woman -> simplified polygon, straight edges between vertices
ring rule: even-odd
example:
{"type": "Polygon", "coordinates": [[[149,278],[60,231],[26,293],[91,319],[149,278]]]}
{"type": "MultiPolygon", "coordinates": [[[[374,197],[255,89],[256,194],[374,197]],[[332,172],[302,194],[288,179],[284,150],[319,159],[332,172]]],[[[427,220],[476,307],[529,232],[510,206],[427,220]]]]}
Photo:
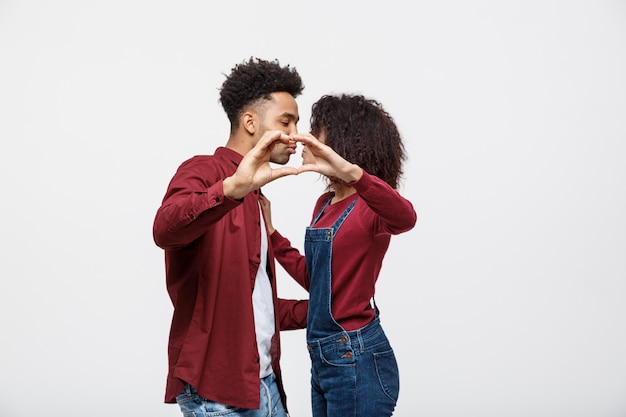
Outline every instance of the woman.
{"type": "Polygon", "coordinates": [[[276,258],[287,272],[309,292],[309,306],[307,324],[307,343],[311,359],[312,408],[314,417],[370,417],[391,416],[397,401],[399,389],[398,367],[392,348],[379,322],[379,311],[374,301],[375,285],[392,235],[408,231],[414,227],[417,218],[413,205],[396,191],[401,175],[405,152],[399,132],[392,118],[377,101],[358,95],[328,96],[321,97],[312,107],[311,134],[295,136],[296,140],[304,144],[302,172],[315,171],[327,177],[329,187],[318,200],[314,208],[313,219],[305,234],[305,256],[301,255],[274,227],[271,220],[271,207],[267,198],[261,201],[276,258]]]}

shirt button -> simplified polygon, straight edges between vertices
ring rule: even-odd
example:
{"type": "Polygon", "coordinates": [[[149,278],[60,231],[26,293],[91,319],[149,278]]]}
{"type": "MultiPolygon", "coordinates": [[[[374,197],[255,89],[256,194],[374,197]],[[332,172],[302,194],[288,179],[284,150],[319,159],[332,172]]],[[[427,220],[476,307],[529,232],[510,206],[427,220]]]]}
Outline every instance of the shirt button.
{"type": "Polygon", "coordinates": [[[189,218],[191,219],[195,219],[195,215],[192,211],[192,213],[189,213],[189,218]]]}
{"type": "Polygon", "coordinates": [[[220,196],[217,196],[214,198],[215,202],[220,202],[220,196]]]}

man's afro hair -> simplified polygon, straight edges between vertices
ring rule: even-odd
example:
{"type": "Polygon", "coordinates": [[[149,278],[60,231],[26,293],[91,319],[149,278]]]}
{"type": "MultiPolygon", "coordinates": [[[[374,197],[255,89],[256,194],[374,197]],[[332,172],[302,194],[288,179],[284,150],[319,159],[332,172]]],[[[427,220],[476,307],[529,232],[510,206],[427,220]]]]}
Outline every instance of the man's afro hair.
{"type": "Polygon", "coordinates": [[[272,92],[286,92],[291,94],[294,98],[301,94],[304,88],[301,78],[296,69],[289,66],[281,66],[277,60],[269,61],[251,57],[248,61],[235,65],[220,88],[220,101],[232,125],[236,125],[240,114],[246,106],[260,99],[269,99],[272,92]]]}

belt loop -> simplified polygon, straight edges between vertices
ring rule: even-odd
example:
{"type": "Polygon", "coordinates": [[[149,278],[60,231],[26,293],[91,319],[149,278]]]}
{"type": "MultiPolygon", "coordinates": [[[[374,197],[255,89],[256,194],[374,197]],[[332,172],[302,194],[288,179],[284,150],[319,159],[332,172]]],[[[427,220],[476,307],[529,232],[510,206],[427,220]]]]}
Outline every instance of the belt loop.
{"type": "Polygon", "coordinates": [[[364,352],[364,345],[361,333],[361,329],[357,330],[357,337],[359,345],[359,348],[361,353],[364,352]]]}

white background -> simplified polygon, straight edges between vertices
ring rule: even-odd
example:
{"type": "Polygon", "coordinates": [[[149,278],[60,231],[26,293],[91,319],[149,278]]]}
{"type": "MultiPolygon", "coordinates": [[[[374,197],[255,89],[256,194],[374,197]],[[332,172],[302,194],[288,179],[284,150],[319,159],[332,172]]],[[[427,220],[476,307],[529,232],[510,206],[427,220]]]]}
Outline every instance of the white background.
{"type": "MultiPolygon", "coordinates": [[[[227,141],[228,121],[218,102],[218,88],[233,65],[255,55],[297,67],[307,88],[299,99],[302,131],[307,131],[311,104],[324,93],[356,92],[378,99],[395,118],[403,134],[409,157],[401,192],[413,202],[420,218],[414,230],[393,238],[376,291],[383,324],[395,348],[401,371],[401,391],[396,417],[622,417],[626,415],[626,7],[625,1],[300,1],[33,1],[0,0],[0,417],[42,416],[179,416],[178,406],[162,404],[167,366],[166,348],[171,310],[164,283],[163,252],[152,243],[151,224],[171,176],[182,161],[196,154],[209,154],[227,141]]],[[[272,200],[276,226],[298,246],[323,182],[311,173],[270,184],[265,190],[272,200]]],[[[308,359],[302,330],[283,334],[283,366],[292,417],[310,416],[308,359]]],[[[281,270],[278,293],[289,298],[307,297],[281,270]]]]}

